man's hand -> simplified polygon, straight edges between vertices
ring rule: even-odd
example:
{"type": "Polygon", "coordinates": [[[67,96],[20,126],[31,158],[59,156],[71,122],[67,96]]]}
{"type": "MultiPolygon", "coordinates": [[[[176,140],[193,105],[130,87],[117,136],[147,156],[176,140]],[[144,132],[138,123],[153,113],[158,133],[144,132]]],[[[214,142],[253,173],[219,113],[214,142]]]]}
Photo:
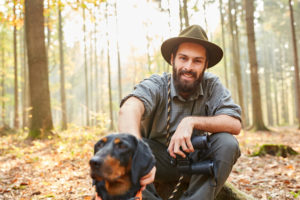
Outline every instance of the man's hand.
{"type": "Polygon", "coordinates": [[[146,175],[141,178],[140,180],[141,190],[143,191],[146,187],[146,185],[153,183],[155,178],[156,169],[155,165],[150,172],[146,175]]]}
{"type": "Polygon", "coordinates": [[[176,158],[176,153],[184,158],[186,157],[185,152],[189,153],[195,151],[191,142],[191,137],[193,130],[194,126],[192,120],[193,119],[189,117],[185,117],[187,118],[182,119],[177,128],[170,141],[170,143],[168,149],[169,154],[174,158],[176,158]],[[181,146],[181,150],[180,148],[181,146]]]}

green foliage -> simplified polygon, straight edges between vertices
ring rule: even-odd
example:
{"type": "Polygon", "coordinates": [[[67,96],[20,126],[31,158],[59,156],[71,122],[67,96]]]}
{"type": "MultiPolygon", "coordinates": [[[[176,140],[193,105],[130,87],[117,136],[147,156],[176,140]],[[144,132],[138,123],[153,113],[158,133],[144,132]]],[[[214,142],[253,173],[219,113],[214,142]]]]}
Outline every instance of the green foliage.
{"type": "Polygon", "coordinates": [[[277,156],[286,157],[290,155],[298,155],[299,153],[297,152],[289,146],[280,144],[281,145],[271,144],[265,144],[261,146],[258,151],[254,152],[251,156],[265,156],[267,154],[274,155],[272,156],[277,156]]]}
{"type": "Polygon", "coordinates": [[[300,196],[300,190],[297,192],[291,191],[290,193],[292,194],[294,198],[298,198],[296,197],[300,196]]]}

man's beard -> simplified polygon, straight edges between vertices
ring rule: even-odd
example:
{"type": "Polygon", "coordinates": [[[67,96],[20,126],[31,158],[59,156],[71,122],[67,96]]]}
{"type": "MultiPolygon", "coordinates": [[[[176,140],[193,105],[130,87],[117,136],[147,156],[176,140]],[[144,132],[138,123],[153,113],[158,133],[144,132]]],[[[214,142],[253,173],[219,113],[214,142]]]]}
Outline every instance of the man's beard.
{"type": "Polygon", "coordinates": [[[177,72],[177,69],[175,65],[173,67],[173,73],[174,85],[178,93],[183,93],[188,94],[190,95],[194,93],[199,89],[202,78],[205,70],[203,70],[198,78],[197,79],[197,75],[195,72],[187,70],[181,70],[177,72]],[[190,83],[184,80],[182,80],[180,79],[181,75],[186,74],[184,73],[188,73],[193,76],[192,77],[196,79],[194,82],[190,83]]]}

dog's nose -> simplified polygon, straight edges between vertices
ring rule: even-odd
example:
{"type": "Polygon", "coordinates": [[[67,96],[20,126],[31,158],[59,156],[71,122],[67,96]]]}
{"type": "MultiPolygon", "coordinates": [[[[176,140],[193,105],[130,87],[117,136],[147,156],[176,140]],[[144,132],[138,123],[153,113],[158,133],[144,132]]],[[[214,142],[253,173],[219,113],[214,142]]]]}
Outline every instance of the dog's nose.
{"type": "Polygon", "coordinates": [[[93,157],[89,162],[91,167],[99,168],[102,164],[102,163],[101,159],[97,158],[98,157],[93,157]]]}

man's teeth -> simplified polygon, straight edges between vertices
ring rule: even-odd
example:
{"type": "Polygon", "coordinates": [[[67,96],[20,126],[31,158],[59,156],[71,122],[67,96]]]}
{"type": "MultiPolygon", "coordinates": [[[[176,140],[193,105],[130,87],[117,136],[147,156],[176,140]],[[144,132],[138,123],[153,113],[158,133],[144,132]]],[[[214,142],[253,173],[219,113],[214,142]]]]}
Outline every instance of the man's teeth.
{"type": "Polygon", "coordinates": [[[186,73],[185,72],[184,76],[191,77],[192,77],[192,74],[186,73]]]}

